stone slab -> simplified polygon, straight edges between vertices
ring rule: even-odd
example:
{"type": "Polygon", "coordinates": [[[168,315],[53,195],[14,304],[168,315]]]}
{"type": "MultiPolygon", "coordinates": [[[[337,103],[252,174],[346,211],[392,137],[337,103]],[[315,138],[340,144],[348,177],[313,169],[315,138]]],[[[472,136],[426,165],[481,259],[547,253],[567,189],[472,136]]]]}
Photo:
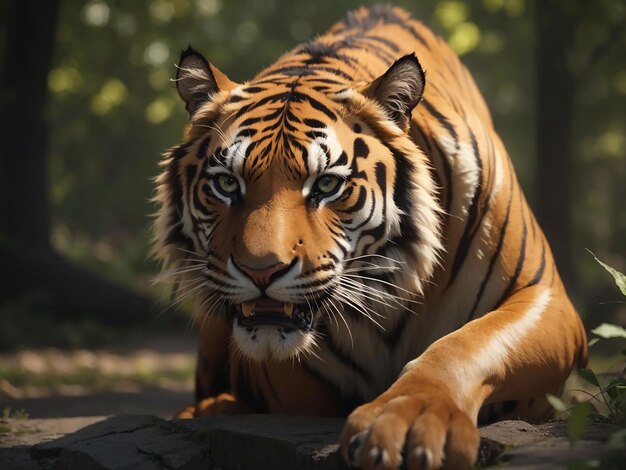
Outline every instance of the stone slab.
{"type": "Polygon", "coordinates": [[[274,415],[249,415],[247,416],[221,416],[192,420],[176,420],[171,422],[172,426],[192,432],[209,450],[212,465],[223,469],[235,467],[265,469],[287,468],[316,469],[330,469],[343,468],[343,463],[338,457],[337,453],[339,436],[344,421],[340,419],[309,417],[302,418],[274,415]]]}
{"type": "MultiPolygon", "coordinates": [[[[0,469],[31,470],[35,469],[82,470],[106,469],[127,470],[183,470],[201,468],[213,468],[222,470],[291,468],[313,470],[329,470],[346,469],[337,452],[337,443],[344,420],[309,417],[292,417],[271,415],[219,416],[204,419],[166,421],[149,415],[127,416],[2,421],[12,429],[0,435],[0,469]]],[[[600,423],[592,424],[583,438],[572,449],[566,437],[566,426],[563,422],[533,425],[520,421],[505,421],[481,428],[481,469],[494,465],[506,468],[529,469],[567,468],[573,462],[600,458],[606,450],[604,442],[614,427],[600,423]]]]}

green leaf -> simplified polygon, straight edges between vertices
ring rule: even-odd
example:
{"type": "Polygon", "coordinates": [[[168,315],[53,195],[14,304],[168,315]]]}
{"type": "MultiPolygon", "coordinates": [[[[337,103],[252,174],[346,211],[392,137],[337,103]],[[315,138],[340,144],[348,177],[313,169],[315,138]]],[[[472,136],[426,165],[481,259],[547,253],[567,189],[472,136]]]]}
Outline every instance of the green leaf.
{"type": "Polygon", "coordinates": [[[563,401],[559,398],[549,393],[545,395],[547,399],[554,409],[559,413],[561,413],[567,410],[567,407],[563,401]]]}
{"type": "Polygon", "coordinates": [[[590,347],[597,343],[599,340],[599,338],[592,338],[588,343],[588,347],[590,347]]]}
{"type": "Polygon", "coordinates": [[[626,329],[620,326],[606,323],[602,323],[602,324],[595,328],[591,332],[603,338],[612,338],[619,337],[626,338],[626,329]]]}
{"type": "Polygon", "coordinates": [[[612,399],[616,399],[618,394],[616,387],[608,387],[605,391],[608,396],[612,399]]]}
{"type": "Polygon", "coordinates": [[[587,402],[580,402],[573,406],[570,418],[569,418],[567,427],[570,444],[573,447],[578,440],[582,437],[587,427],[589,417],[591,410],[591,405],[587,402]]]}
{"type": "Polygon", "coordinates": [[[600,387],[599,382],[595,374],[591,369],[583,368],[582,369],[578,369],[578,374],[579,374],[581,378],[595,386],[600,387]]]}
{"type": "Polygon", "coordinates": [[[590,250],[588,250],[592,255],[597,262],[602,266],[614,277],[616,285],[618,286],[622,294],[626,296],[626,276],[622,273],[616,270],[615,269],[599,260],[590,250]]]}

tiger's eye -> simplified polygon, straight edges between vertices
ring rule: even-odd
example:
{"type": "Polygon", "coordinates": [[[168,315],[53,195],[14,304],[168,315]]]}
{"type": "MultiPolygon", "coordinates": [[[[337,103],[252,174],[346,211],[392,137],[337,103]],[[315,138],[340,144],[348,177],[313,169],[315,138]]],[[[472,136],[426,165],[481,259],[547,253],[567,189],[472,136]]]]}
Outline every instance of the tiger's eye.
{"type": "Polygon", "coordinates": [[[239,189],[239,184],[237,180],[234,176],[226,174],[222,174],[217,177],[217,182],[220,189],[224,192],[228,194],[232,194],[236,193],[239,189]]]}
{"type": "Polygon", "coordinates": [[[333,191],[338,187],[341,181],[339,177],[332,175],[327,175],[320,178],[317,182],[317,188],[320,193],[325,194],[331,193],[333,191]]]}

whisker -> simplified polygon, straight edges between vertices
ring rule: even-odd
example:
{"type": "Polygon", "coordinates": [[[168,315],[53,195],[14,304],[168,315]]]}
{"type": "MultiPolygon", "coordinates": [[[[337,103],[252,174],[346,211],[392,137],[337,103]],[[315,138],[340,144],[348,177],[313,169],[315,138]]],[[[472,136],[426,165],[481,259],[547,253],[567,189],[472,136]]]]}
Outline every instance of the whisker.
{"type": "Polygon", "coordinates": [[[371,277],[353,274],[346,274],[345,277],[359,279],[363,279],[381,283],[389,286],[404,292],[410,295],[415,295],[414,293],[408,290],[394,284],[390,282],[375,278],[371,277]]]}
{"type": "Polygon", "coordinates": [[[357,289],[359,293],[374,295],[378,297],[383,297],[387,299],[392,301],[398,305],[404,306],[403,302],[417,304],[421,304],[419,301],[399,296],[387,291],[379,289],[374,286],[360,282],[354,279],[346,278],[342,277],[341,282],[357,289]],[[366,288],[368,289],[366,291],[362,290],[366,288]]]}
{"type": "MultiPolygon", "coordinates": [[[[176,276],[196,271],[200,271],[206,267],[204,263],[203,265],[199,265],[191,267],[184,268],[177,270],[171,270],[163,272],[150,281],[154,284],[166,282],[172,282],[166,279],[176,276]]],[[[173,282],[179,282],[179,280],[177,280],[173,282]]]]}
{"type": "Polygon", "coordinates": [[[337,288],[336,294],[340,297],[344,299],[348,304],[350,306],[361,313],[367,318],[380,328],[381,330],[385,331],[385,328],[376,320],[372,317],[368,310],[373,314],[382,318],[386,318],[381,315],[365,305],[352,295],[344,292],[337,288]]]}
{"type": "Polygon", "coordinates": [[[369,257],[376,257],[380,258],[399,264],[407,264],[403,261],[400,261],[383,255],[377,254],[365,254],[363,255],[362,255],[350,258],[347,258],[343,260],[345,263],[369,257]]]}
{"type": "MultiPolygon", "coordinates": [[[[347,284],[345,279],[342,283],[342,286],[345,290],[350,292],[358,297],[361,297],[394,309],[398,308],[398,306],[390,304],[383,296],[378,293],[366,293],[361,290],[359,290],[359,286],[355,285],[347,284]]],[[[394,299],[390,299],[397,303],[398,301],[394,299]]]]}
{"type": "MultiPolygon", "coordinates": [[[[330,303],[335,309],[338,315],[341,319],[345,325],[349,336],[350,337],[351,347],[353,350],[354,346],[354,342],[352,333],[350,328],[343,314],[335,304],[334,305],[333,299],[328,299],[330,303]]],[[[339,327],[339,325],[337,322],[337,326],[339,327]]]]}
{"type": "MultiPolygon", "coordinates": [[[[366,308],[374,315],[380,318],[386,318],[385,316],[376,311],[371,307],[367,305],[362,301],[361,297],[366,297],[360,291],[356,291],[349,287],[350,286],[340,285],[339,287],[342,293],[351,296],[355,302],[356,302],[364,308],[366,308]]],[[[374,301],[377,299],[369,299],[374,301]]],[[[391,304],[387,306],[392,307],[391,304]]]]}
{"type": "Polygon", "coordinates": [[[182,296],[178,297],[175,301],[170,303],[164,310],[160,315],[164,314],[167,311],[192,297],[197,291],[203,288],[208,287],[204,279],[199,282],[194,283],[195,287],[185,291],[185,292],[182,296]]]}

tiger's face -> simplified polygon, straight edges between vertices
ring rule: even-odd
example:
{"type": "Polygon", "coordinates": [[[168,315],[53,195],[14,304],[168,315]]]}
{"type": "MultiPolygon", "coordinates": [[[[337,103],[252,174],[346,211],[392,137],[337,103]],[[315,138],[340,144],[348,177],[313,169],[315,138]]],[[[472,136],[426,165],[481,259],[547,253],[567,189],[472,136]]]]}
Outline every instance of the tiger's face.
{"type": "MultiPolygon", "coordinates": [[[[246,86],[233,84],[192,50],[182,55],[177,84],[190,113],[191,123],[185,143],[171,151],[158,187],[162,208],[157,221],[157,249],[168,264],[177,264],[177,271],[208,314],[222,313],[232,321],[234,341],[244,354],[259,361],[270,356],[281,360],[314,349],[319,323],[348,314],[357,315],[380,324],[383,310],[403,297],[398,290],[417,292],[439,249],[436,232],[417,235],[418,227],[407,215],[416,213],[432,219],[437,217],[427,166],[419,170],[421,153],[406,135],[407,111],[399,106],[408,85],[391,93],[392,111],[366,97],[371,88],[319,87],[301,77],[260,77],[246,86]],[[424,269],[400,269],[406,263],[419,263],[424,269]],[[421,202],[422,211],[414,211],[421,202]]],[[[416,61],[404,60],[414,71],[413,94],[421,94],[423,75],[416,61]]]]}

